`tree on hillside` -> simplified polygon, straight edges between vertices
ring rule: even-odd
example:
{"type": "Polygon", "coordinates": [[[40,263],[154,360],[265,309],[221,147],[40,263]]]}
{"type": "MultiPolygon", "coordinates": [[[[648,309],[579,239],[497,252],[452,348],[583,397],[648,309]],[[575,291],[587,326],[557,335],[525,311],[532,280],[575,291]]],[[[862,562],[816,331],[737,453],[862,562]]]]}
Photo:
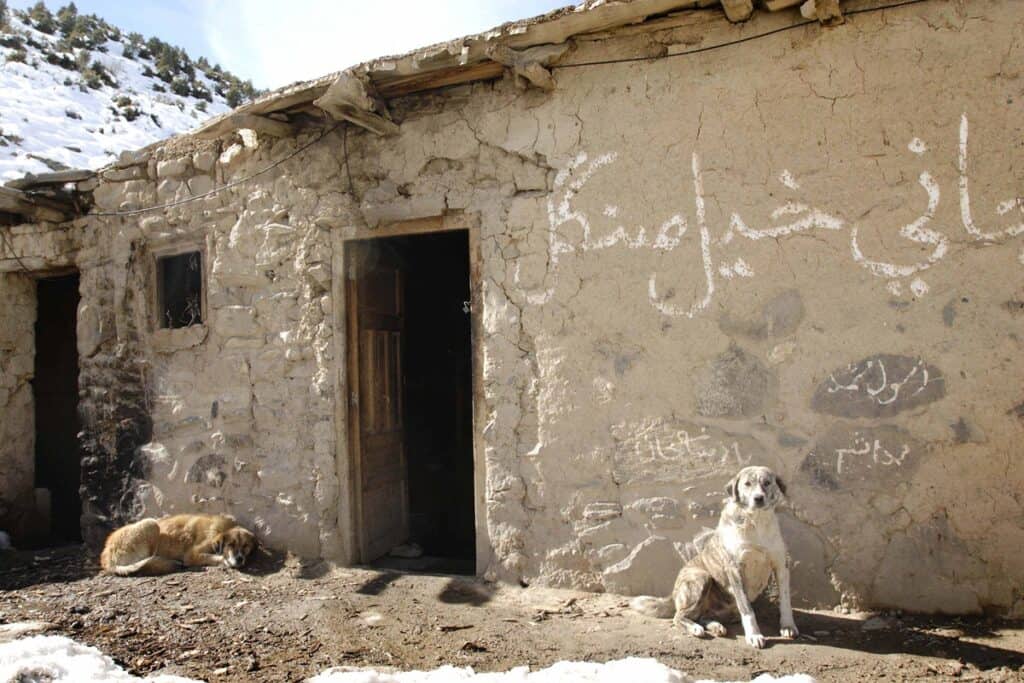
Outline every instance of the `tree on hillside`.
{"type": "Polygon", "coordinates": [[[144,58],[150,58],[151,56],[145,44],[145,40],[143,36],[136,32],[129,32],[125,42],[124,56],[130,59],[134,59],[137,56],[144,58]]]}
{"type": "Polygon", "coordinates": [[[253,100],[256,95],[256,91],[250,81],[241,81],[235,77],[231,76],[230,84],[225,94],[225,99],[228,105],[233,108],[237,107],[246,102],[253,100]]]}
{"type": "Polygon", "coordinates": [[[28,17],[35,28],[44,33],[52,35],[56,29],[57,26],[53,16],[42,0],[40,0],[28,11],[28,17]]]}
{"type": "Polygon", "coordinates": [[[8,11],[7,0],[0,0],[0,31],[4,31],[8,30],[9,26],[9,20],[8,11]]]}
{"type": "Polygon", "coordinates": [[[66,36],[70,34],[75,27],[76,21],[78,17],[78,11],[75,4],[72,2],[67,5],[60,8],[57,13],[57,18],[58,26],[62,34],[66,36]]]}

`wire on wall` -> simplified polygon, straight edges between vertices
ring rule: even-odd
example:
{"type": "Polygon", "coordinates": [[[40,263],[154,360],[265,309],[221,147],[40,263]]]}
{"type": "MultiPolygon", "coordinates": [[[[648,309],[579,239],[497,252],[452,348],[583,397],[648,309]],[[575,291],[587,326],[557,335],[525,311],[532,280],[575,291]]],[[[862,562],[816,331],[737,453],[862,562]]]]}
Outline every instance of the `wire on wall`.
{"type": "Polygon", "coordinates": [[[215,195],[223,191],[245,183],[270,171],[293,158],[321,141],[336,130],[342,123],[337,123],[331,127],[322,130],[320,135],[296,149],[286,156],[272,163],[263,169],[244,177],[200,194],[159,205],[130,210],[101,212],[89,212],[89,216],[109,217],[132,216],[154,211],[177,207],[215,195]]]}

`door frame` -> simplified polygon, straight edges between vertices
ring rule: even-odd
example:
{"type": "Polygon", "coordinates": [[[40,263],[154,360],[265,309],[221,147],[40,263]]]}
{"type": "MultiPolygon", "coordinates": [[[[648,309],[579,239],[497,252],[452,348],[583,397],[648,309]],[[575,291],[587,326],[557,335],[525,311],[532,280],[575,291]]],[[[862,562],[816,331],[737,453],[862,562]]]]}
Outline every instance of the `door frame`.
{"type": "Polygon", "coordinates": [[[353,308],[348,302],[348,282],[351,276],[349,260],[353,248],[349,243],[363,240],[457,231],[467,231],[470,281],[470,305],[472,313],[470,335],[471,351],[472,453],[474,473],[474,516],[477,575],[489,566],[494,555],[487,528],[486,507],[486,467],[484,454],[483,427],[486,422],[486,408],[483,400],[482,293],[482,263],[479,214],[454,212],[443,215],[412,219],[383,224],[374,229],[358,229],[346,235],[334,230],[334,255],[331,269],[339,276],[333,277],[334,314],[334,332],[337,366],[335,385],[337,398],[335,411],[336,437],[336,463],[339,476],[338,531],[340,543],[335,552],[341,562],[350,565],[362,563],[359,524],[361,495],[356,443],[357,430],[350,428],[359,419],[355,399],[358,388],[358,372],[352,336],[354,329],[351,318],[353,308]]]}

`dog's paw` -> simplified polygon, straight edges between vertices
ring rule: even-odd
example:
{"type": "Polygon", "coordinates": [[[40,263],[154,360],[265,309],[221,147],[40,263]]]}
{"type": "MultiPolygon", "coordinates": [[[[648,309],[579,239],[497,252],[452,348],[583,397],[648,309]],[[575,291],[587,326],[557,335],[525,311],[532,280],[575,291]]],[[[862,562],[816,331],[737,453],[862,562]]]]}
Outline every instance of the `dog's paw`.
{"type": "Polygon", "coordinates": [[[705,628],[699,624],[694,623],[686,625],[686,629],[688,633],[692,636],[697,637],[704,637],[707,633],[705,628]]]}
{"type": "Polygon", "coordinates": [[[724,625],[716,621],[711,621],[706,624],[705,629],[709,635],[717,637],[725,637],[727,634],[727,630],[724,625]]]}
{"type": "Polygon", "coordinates": [[[752,647],[756,649],[762,649],[765,647],[766,643],[765,637],[761,634],[757,633],[758,634],[747,634],[745,637],[746,642],[752,647]]]}
{"type": "Polygon", "coordinates": [[[799,632],[795,624],[791,624],[787,625],[780,625],[780,633],[781,637],[789,639],[795,639],[799,637],[799,632]]]}

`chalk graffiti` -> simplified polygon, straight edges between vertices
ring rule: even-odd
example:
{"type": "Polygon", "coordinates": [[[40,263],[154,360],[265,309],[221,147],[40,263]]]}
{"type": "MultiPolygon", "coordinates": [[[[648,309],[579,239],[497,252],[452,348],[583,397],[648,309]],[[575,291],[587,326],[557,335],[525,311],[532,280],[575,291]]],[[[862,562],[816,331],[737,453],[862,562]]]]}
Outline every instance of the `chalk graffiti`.
{"type": "Polygon", "coordinates": [[[919,358],[889,354],[880,354],[849,365],[843,369],[835,371],[818,387],[812,400],[812,406],[816,411],[849,417],[876,417],[893,414],[941,398],[945,393],[944,379],[936,368],[919,358]]]}
{"type": "Polygon", "coordinates": [[[844,462],[855,457],[860,463],[866,463],[870,460],[874,464],[886,467],[902,465],[911,451],[910,446],[905,443],[901,444],[899,454],[894,453],[882,444],[880,439],[867,439],[858,433],[851,448],[835,448],[835,459],[836,473],[842,475],[844,462]]]}
{"type": "MultiPolygon", "coordinates": [[[[1024,220],[1020,223],[995,232],[985,232],[976,226],[972,216],[969,192],[968,167],[968,141],[969,125],[967,115],[963,114],[961,118],[959,134],[958,159],[959,183],[961,218],[965,229],[972,238],[979,241],[998,242],[1008,237],[1012,237],[1024,234],[1024,220]]],[[[1024,198],[1019,197],[1001,201],[997,206],[996,213],[1004,216],[1016,207],[1024,214],[1024,198]]]]}
{"type": "Polygon", "coordinates": [[[839,422],[821,435],[800,466],[800,471],[808,476],[809,483],[816,488],[831,491],[887,486],[895,478],[906,480],[913,476],[928,451],[921,441],[905,430],[893,425],[882,425],[871,427],[859,427],[839,422]]]}
{"type": "MultiPolygon", "coordinates": [[[[668,301],[675,292],[660,285],[660,273],[652,272],[648,279],[648,303],[665,316],[693,318],[709,308],[718,288],[718,280],[755,277],[755,270],[742,256],[716,256],[716,251],[741,238],[752,241],[783,238],[813,231],[839,232],[848,229],[851,259],[874,276],[887,280],[887,290],[894,295],[902,294],[905,279],[910,279],[909,289],[917,298],[926,295],[930,288],[920,274],[943,261],[950,253],[951,238],[933,225],[943,197],[941,182],[927,169],[918,174],[918,184],[925,194],[921,215],[896,230],[901,238],[928,251],[914,263],[899,263],[868,255],[862,242],[863,224],[846,221],[833,211],[799,200],[784,201],[769,214],[769,224],[754,227],[736,211],[730,213],[726,230],[714,240],[707,218],[705,182],[700,157],[695,150],[691,155],[690,171],[703,283],[688,306],[668,301]]],[[[618,160],[617,152],[607,152],[592,159],[582,152],[555,176],[554,190],[547,199],[549,272],[556,271],[564,255],[621,247],[671,252],[680,246],[690,227],[682,213],[673,214],[651,233],[642,225],[629,230],[623,221],[607,234],[596,236],[588,214],[576,206],[576,198],[596,174],[613,166],[618,160]],[[578,240],[568,237],[565,229],[571,224],[577,225],[578,240]]],[[[964,229],[973,242],[998,243],[1024,234],[1024,221],[1000,229],[984,230],[973,221],[968,176],[968,119],[965,113],[960,120],[957,161],[960,213],[964,229]]],[[[993,213],[1002,217],[1017,211],[1024,215],[1024,196],[999,201],[993,213]]],[[[776,180],[789,192],[801,191],[801,185],[791,171],[783,168],[776,180]]],[[[554,294],[552,285],[544,289],[525,292],[529,303],[546,304],[554,294]]],[[[907,143],[907,150],[923,160],[930,151],[927,142],[916,136],[907,143]]],[[[617,222],[623,210],[615,203],[604,203],[602,215],[617,222]]],[[[513,277],[519,283],[518,270],[513,277]]],[[[1019,259],[1024,264],[1024,250],[1019,259]]]]}
{"type": "Polygon", "coordinates": [[[699,477],[737,469],[752,463],[756,448],[738,437],[697,425],[664,418],[646,418],[639,421],[614,425],[611,431],[617,443],[614,460],[617,481],[627,480],[635,476],[639,478],[649,477],[652,470],[663,474],[669,479],[699,477]]]}

